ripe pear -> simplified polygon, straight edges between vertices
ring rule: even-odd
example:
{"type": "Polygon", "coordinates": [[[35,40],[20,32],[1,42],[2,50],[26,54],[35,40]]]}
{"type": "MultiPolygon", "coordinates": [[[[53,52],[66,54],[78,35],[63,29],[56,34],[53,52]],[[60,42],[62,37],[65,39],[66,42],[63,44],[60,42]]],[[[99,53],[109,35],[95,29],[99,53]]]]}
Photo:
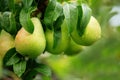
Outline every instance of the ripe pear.
{"type": "Polygon", "coordinates": [[[3,30],[2,30],[0,34],[0,57],[2,57],[3,58],[6,53],[9,49],[14,47],[14,39],[10,34],[3,30]]]}
{"type": "Polygon", "coordinates": [[[34,17],[32,18],[31,19],[31,20],[34,26],[34,30],[32,34],[28,32],[23,28],[20,29],[17,34],[15,40],[15,47],[18,52],[22,55],[24,56],[28,56],[30,58],[35,58],[42,53],[43,53],[44,50],[46,45],[46,41],[43,28],[41,22],[40,24],[40,20],[38,18],[34,17]]]}
{"type": "Polygon", "coordinates": [[[69,55],[67,56],[71,56],[79,54],[84,48],[85,47],[76,43],[75,43],[71,38],[67,48],[64,52],[64,54],[69,55]]]}
{"type": "Polygon", "coordinates": [[[77,29],[73,30],[72,35],[71,33],[72,38],[76,43],[81,45],[88,46],[92,44],[97,41],[97,40],[101,38],[101,29],[100,25],[96,19],[92,16],[91,16],[90,20],[85,29],[85,31],[83,35],[81,36],[78,34],[77,29]]]}
{"type": "Polygon", "coordinates": [[[3,59],[8,50],[9,50],[14,47],[14,39],[10,34],[3,30],[2,30],[0,34],[0,78],[2,74],[2,66],[3,62],[2,64],[3,60],[3,59]]]}
{"type": "Polygon", "coordinates": [[[58,44],[55,48],[53,48],[54,44],[54,31],[48,29],[47,28],[45,33],[46,39],[46,51],[47,51],[53,54],[61,54],[63,51],[64,53],[64,51],[67,47],[69,40],[68,30],[66,26],[67,26],[66,21],[64,20],[61,26],[61,35],[60,42],[58,44]]]}

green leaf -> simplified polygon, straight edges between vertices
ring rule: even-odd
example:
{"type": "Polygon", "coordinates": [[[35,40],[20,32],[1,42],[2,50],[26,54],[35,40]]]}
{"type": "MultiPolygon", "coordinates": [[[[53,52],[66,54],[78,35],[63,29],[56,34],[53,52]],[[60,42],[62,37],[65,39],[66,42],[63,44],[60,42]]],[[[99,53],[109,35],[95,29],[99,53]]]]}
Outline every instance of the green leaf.
{"type": "Polygon", "coordinates": [[[8,32],[10,28],[10,24],[9,17],[11,14],[11,12],[5,12],[1,14],[0,21],[1,25],[4,30],[8,32]]]}
{"type": "Polygon", "coordinates": [[[0,24],[0,26],[0,34],[2,29],[1,26],[0,24]]]}
{"type": "Polygon", "coordinates": [[[3,59],[3,63],[6,64],[9,60],[16,52],[15,48],[11,48],[13,49],[8,50],[3,59]]]}
{"type": "Polygon", "coordinates": [[[9,0],[0,0],[0,11],[2,11],[3,12],[8,10],[8,8],[9,0]]]}
{"type": "Polygon", "coordinates": [[[60,35],[62,35],[61,32],[61,26],[63,22],[64,18],[64,16],[62,12],[61,14],[57,20],[56,20],[54,24],[56,27],[54,29],[54,37],[53,35],[54,39],[54,43],[53,48],[54,48],[58,45],[60,41],[62,36],[60,35]]]}
{"type": "Polygon", "coordinates": [[[52,73],[50,68],[48,66],[44,64],[38,64],[37,67],[36,67],[33,69],[39,73],[43,74],[45,76],[50,77],[52,73]]]}
{"type": "Polygon", "coordinates": [[[9,33],[14,34],[17,32],[16,25],[15,16],[12,12],[10,18],[10,29],[9,33]]]}
{"type": "Polygon", "coordinates": [[[13,65],[19,62],[20,60],[19,56],[18,56],[16,52],[14,55],[12,55],[11,59],[10,57],[6,64],[8,66],[13,65]]]}
{"type": "Polygon", "coordinates": [[[0,34],[2,30],[2,29],[0,26],[0,34]]]}
{"type": "Polygon", "coordinates": [[[77,30],[79,35],[82,36],[84,32],[86,27],[89,22],[91,15],[91,10],[87,4],[80,4],[82,5],[78,6],[78,12],[79,10],[78,19],[77,30]]]}
{"type": "Polygon", "coordinates": [[[60,15],[54,23],[53,26],[54,26],[54,30],[59,30],[60,29],[62,24],[65,17],[64,18],[63,10],[60,15]]]}
{"type": "Polygon", "coordinates": [[[33,70],[30,70],[24,77],[23,75],[23,80],[33,80],[38,73],[38,72],[32,69],[33,70]]]}
{"type": "Polygon", "coordinates": [[[9,6],[10,12],[11,10],[14,14],[15,10],[15,7],[14,0],[9,0],[9,6]]]}
{"type": "Polygon", "coordinates": [[[38,73],[38,72],[33,69],[37,66],[38,62],[37,64],[35,59],[28,59],[27,62],[26,66],[26,70],[24,74],[21,76],[23,80],[33,80],[38,73]]]}
{"type": "Polygon", "coordinates": [[[11,34],[15,34],[16,32],[16,23],[14,14],[10,12],[5,12],[1,15],[0,20],[1,27],[3,28],[3,29],[11,34]]]}
{"type": "Polygon", "coordinates": [[[65,17],[66,21],[69,32],[70,34],[72,32],[77,25],[78,15],[78,10],[76,5],[71,3],[72,4],[65,3],[64,8],[63,6],[63,10],[65,17]]]}
{"type": "MultiPolygon", "coordinates": [[[[63,10],[62,5],[55,0],[50,0],[46,9],[44,16],[44,21],[43,19],[45,26],[46,24],[46,27],[50,28],[48,29],[53,29],[53,27],[54,23],[61,14],[61,13],[63,10]]],[[[56,27],[55,25],[54,27],[56,27]]]]}
{"type": "Polygon", "coordinates": [[[23,8],[20,13],[20,22],[23,28],[24,27],[26,30],[27,31],[30,33],[33,33],[34,29],[34,26],[31,20],[30,16],[31,12],[35,9],[34,7],[30,7],[28,11],[28,12],[23,8]]]}
{"type": "Polygon", "coordinates": [[[25,72],[26,68],[26,61],[22,61],[24,60],[20,61],[20,62],[13,65],[13,67],[14,73],[18,75],[19,77],[25,72]]]}
{"type": "Polygon", "coordinates": [[[2,17],[2,13],[0,11],[0,32],[2,29],[1,23],[2,17]]]}
{"type": "Polygon", "coordinates": [[[29,8],[30,7],[31,7],[33,0],[22,0],[23,2],[24,7],[27,11],[29,8]]]}
{"type": "Polygon", "coordinates": [[[48,66],[44,64],[40,64],[35,62],[33,64],[33,60],[31,64],[31,62],[32,61],[28,62],[28,66],[27,64],[28,67],[25,74],[22,76],[23,80],[32,80],[38,75],[36,74],[40,74],[42,76],[47,77],[45,78],[50,78],[51,76],[51,70],[48,66]],[[30,65],[29,66],[29,64],[30,64],[30,65]],[[34,66],[31,66],[32,65],[34,66]],[[28,70],[28,68],[29,68],[29,69],[28,70]]]}
{"type": "Polygon", "coordinates": [[[54,39],[54,43],[53,48],[54,48],[58,45],[61,40],[62,35],[61,30],[62,29],[58,30],[54,30],[54,37],[53,35],[54,39]]]}

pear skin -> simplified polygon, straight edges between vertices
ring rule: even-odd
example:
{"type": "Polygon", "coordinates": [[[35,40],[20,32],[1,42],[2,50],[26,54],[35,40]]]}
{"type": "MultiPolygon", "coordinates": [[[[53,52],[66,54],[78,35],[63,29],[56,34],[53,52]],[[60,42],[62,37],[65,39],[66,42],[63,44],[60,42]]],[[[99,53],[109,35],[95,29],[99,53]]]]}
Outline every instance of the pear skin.
{"type": "Polygon", "coordinates": [[[2,69],[3,59],[8,50],[9,50],[14,47],[14,39],[10,34],[3,30],[2,30],[0,34],[0,78],[2,75],[2,69]]]}
{"type": "Polygon", "coordinates": [[[79,54],[84,48],[85,47],[76,43],[75,43],[71,38],[67,48],[64,52],[64,54],[68,55],[69,56],[73,56],[79,54]]]}
{"type": "Polygon", "coordinates": [[[46,44],[47,42],[46,47],[46,51],[50,52],[50,53],[54,54],[58,55],[56,54],[61,54],[63,51],[64,53],[64,51],[67,47],[69,41],[69,37],[67,27],[66,28],[67,25],[65,20],[64,20],[61,26],[61,39],[57,46],[54,48],[53,49],[54,41],[54,31],[47,29],[45,33],[46,39],[46,44]]]}
{"type": "Polygon", "coordinates": [[[72,35],[71,33],[72,38],[76,43],[81,45],[88,46],[92,44],[101,38],[101,28],[97,20],[92,16],[91,17],[89,23],[88,22],[86,29],[85,27],[85,31],[83,35],[81,36],[77,33],[77,29],[73,30],[72,35]]]}
{"type": "Polygon", "coordinates": [[[14,39],[10,34],[3,30],[2,30],[0,34],[0,56],[3,58],[7,51],[12,48],[14,47],[14,39]]]}
{"type": "Polygon", "coordinates": [[[35,58],[42,53],[43,53],[44,50],[46,45],[46,39],[45,38],[43,29],[42,24],[41,24],[39,19],[34,17],[35,18],[31,18],[32,21],[34,26],[34,30],[32,34],[28,32],[23,28],[20,29],[17,34],[15,40],[15,47],[18,52],[22,55],[24,56],[28,56],[30,58],[35,58]]]}

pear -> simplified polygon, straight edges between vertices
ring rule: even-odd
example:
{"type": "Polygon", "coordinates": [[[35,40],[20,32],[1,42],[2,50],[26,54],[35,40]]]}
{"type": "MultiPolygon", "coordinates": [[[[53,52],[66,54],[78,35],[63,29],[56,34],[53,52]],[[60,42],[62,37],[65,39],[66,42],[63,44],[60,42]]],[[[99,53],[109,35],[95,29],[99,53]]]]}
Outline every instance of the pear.
{"type": "Polygon", "coordinates": [[[73,32],[71,34],[72,38],[76,43],[81,45],[88,46],[92,44],[97,41],[97,40],[101,38],[101,28],[97,20],[92,16],[91,16],[90,20],[85,29],[85,31],[83,35],[81,36],[78,34],[77,29],[73,30],[73,32]]]}
{"type": "Polygon", "coordinates": [[[67,26],[65,19],[64,20],[61,26],[61,36],[60,41],[56,47],[54,48],[53,49],[54,43],[54,31],[48,29],[47,28],[45,32],[46,40],[46,51],[47,51],[53,54],[61,54],[63,51],[64,53],[64,51],[67,47],[69,40],[68,30],[66,26],[67,26]]]}
{"type": "Polygon", "coordinates": [[[0,34],[0,78],[2,74],[2,66],[3,62],[2,64],[3,60],[3,59],[8,50],[9,50],[14,47],[14,39],[10,34],[3,30],[2,30],[0,34]]]}
{"type": "Polygon", "coordinates": [[[69,56],[73,56],[79,54],[84,48],[85,47],[76,43],[75,43],[71,38],[67,48],[64,52],[64,54],[68,55],[69,56]]]}
{"type": "Polygon", "coordinates": [[[41,22],[40,24],[40,20],[38,18],[34,17],[32,18],[31,19],[31,20],[34,26],[34,30],[32,34],[28,32],[23,28],[20,29],[17,34],[15,38],[15,45],[16,51],[18,51],[21,55],[26,56],[28,56],[30,58],[35,58],[42,53],[43,53],[44,50],[46,45],[46,41],[43,28],[41,22]]]}
{"type": "Polygon", "coordinates": [[[0,57],[3,58],[6,53],[9,49],[14,47],[14,39],[10,34],[3,30],[2,30],[0,34],[0,57]]]}

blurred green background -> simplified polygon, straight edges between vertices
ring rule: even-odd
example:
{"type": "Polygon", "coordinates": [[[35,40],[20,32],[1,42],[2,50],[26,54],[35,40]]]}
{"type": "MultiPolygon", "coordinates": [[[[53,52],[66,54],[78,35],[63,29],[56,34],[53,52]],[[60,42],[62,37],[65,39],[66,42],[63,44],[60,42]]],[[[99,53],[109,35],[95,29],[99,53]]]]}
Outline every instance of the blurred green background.
{"type": "MultiPolygon", "coordinates": [[[[120,80],[120,0],[87,0],[86,1],[92,9],[93,13],[91,14],[96,17],[98,20],[101,26],[102,30],[102,38],[94,44],[90,46],[89,46],[83,51],[79,54],[75,56],[71,56],[71,57],[63,55],[57,55],[59,56],[54,55],[46,56],[48,57],[43,56],[42,60],[46,60],[44,61],[53,69],[53,73],[55,76],[53,74],[54,79],[55,80],[120,80]]],[[[62,1],[64,0],[60,0],[58,1],[62,1]]]]}

